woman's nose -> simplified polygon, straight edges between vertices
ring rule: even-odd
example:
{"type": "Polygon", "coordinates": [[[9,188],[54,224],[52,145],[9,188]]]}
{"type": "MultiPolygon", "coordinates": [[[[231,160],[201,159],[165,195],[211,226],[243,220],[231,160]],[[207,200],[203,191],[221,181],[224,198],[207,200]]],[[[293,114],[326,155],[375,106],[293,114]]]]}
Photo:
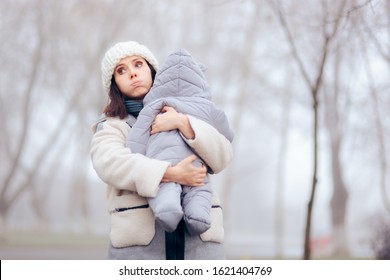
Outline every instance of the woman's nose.
{"type": "Polygon", "coordinates": [[[135,71],[131,71],[130,74],[130,79],[132,79],[136,77],[137,77],[137,73],[135,71]]]}

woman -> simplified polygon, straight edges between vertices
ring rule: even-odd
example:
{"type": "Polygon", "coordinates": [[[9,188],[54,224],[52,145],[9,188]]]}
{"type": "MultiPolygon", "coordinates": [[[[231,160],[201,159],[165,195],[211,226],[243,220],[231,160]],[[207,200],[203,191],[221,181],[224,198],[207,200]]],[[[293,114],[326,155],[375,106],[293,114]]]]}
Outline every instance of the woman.
{"type": "MultiPolygon", "coordinates": [[[[200,236],[190,236],[181,222],[174,233],[166,233],[155,223],[153,214],[147,202],[147,197],[155,197],[160,182],[174,182],[182,185],[203,186],[206,176],[206,168],[192,165],[197,156],[189,156],[174,166],[167,162],[148,158],[140,154],[134,154],[125,146],[126,138],[142,107],[142,100],[151,88],[159,64],[148,48],[134,41],[117,43],[105,53],[102,63],[102,77],[104,87],[109,96],[109,102],[104,111],[104,115],[93,127],[95,131],[91,144],[91,160],[98,175],[108,186],[108,208],[111,218],[109,259],[224,259],[223,240],[222,211],[217,196],[213,195],[213,207],[211,211],[211,228],[200,236]]],[[[232,150],[231,143],[213,127],[195,118],[178,113],[172,107],[163,107],[163,113],[155,118],[151,129],[153,133],[178,129],[187,140],[187,142],[197,153],[202,155],[204,161],[217,173],[224,169],[232,159],[232,150]]]]}

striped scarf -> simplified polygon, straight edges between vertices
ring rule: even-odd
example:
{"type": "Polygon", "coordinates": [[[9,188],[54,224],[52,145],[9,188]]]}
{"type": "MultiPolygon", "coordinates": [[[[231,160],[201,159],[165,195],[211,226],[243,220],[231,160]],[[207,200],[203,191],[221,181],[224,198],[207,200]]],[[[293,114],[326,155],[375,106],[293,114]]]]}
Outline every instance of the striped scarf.
{"type": "Polygon", "coordinates": [[[126,99],[124,102],[125,108],[126,106],[127,113],[132,115],[137,118],[140,112],[143,108],[143,103],[142,101],[138,101],[129,99],[126,99]]]}

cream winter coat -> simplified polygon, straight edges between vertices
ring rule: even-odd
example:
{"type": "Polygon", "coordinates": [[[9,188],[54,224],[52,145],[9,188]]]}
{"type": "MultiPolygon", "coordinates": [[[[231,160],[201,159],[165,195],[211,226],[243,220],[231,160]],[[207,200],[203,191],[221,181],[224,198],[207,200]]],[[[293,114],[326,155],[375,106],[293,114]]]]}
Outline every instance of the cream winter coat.
{"type": "MultiPolygon", "coordinates": [[[[90,154],[93,166],[99,176],[107,185],[107,200],[108,210],[111,216],[111,223],[110,240],[114,247],[124,247],[136,245],[148,245],[154,237],[155,231],[154,217],[145,197],[155,197],[164,174],[170,163],[148,158],[140,154],[134,154],[125,144],[130,127],[125,120],[108,117],[93,126],[95,133],[92,138],[90,154]]],[[[195,134],[195,139],[186,141],[216,174],[221,171],[231,162],[233,153],[231,143],[212,126],[189,115],[190,122],[195,134]]],[[[200,236],[203,241],[223,242],[224,233],[222,211],[218,198],[214,192],[213,201],[213,207],[211,211],[211,228],[200,236]]]]}

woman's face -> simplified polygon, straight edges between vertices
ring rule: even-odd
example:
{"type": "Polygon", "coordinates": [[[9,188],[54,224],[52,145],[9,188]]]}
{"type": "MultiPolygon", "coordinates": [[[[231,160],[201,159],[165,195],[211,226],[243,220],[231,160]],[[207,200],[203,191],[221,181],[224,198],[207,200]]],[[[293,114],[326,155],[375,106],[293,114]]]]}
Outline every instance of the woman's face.
{"type": "Polygon", "coordinates": [[[145,59],[139,56],[135,56],[124,57],[119,63],[114,70],[114,76],[116,84],[118,85],[119,89],[123,94],[132,99],[143,99],[145,95],[149,92],[153,82],[152,80],[151,71],[145,59]]]}

